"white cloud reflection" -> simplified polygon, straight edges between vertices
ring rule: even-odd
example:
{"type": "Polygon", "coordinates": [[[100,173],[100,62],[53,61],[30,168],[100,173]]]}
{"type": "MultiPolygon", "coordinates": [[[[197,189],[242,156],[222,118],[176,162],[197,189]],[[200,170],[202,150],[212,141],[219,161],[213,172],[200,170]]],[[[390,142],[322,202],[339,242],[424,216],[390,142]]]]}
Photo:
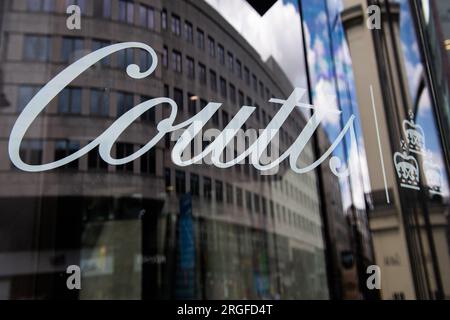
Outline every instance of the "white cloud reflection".
{"type": "Polygon", "coordinates": [[[286,74],[293,86],[306,88],[306,78],[302,46],[300,16],[294,4],[281,1],[276,2],[272,8],[262,17],[244,0],[205,0],[223,16],[250,44],[260,55],[265,62],[271,55],[276,60],[286,74]]]}

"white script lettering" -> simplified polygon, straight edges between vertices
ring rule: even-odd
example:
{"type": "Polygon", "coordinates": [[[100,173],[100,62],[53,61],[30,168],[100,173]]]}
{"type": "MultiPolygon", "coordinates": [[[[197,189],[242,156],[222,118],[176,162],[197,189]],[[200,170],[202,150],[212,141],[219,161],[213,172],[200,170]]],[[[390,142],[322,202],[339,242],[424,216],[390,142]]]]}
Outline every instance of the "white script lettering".
{"type": "MultiPolygon", "coordinates": [[[[271,99],[270,102],[282,104],[280,109],[260,135],[243,153],[225,161],[221,161],[221,156],[229,143],[256,109],[251,106],[242,106],[218,137],[199,154],[188,159],[183,159],[182,154],[190,145],[195,137],[223,104],[211,102],[193,117],[179,124],[174,124],[178,110],[177,104],[170,98],[162,97],[149,100],[141,103],[130,110],[117,119],[113,124],[94,140],[76,152],[64,158],[51,163],[36,165],[25,164],[20,156],[20,146],[27,131],[34,121],[50,102],[54,98],[75,79],[97,62],[118,51],[134,48],[147,51],[151,58],[151,65],[148,70],[141,71],[139,65],[133,64],[128,66],[126,72],[132,78],[138,80],[150,76],[156,69],[158,61],[155,51],[149,46],[143,43],[135,42],[128,42],[111,45],[93,52],[73,63],[56,76],[41,89],[31,100],[19,116],[11,132],[8,148],[10,159],[17,168],[29,172],[43,172],[61,167],[85,155],[97,147],[103,160],[111,165],[122,165],[138,159],[152,148],[166,135],[178,130],[184,130],[174,147],[172,151],[172,161],[179,166],[187,166],[195,164],[208,156],[216,167],[227,168],[241,162],[248,157],[252,165],[261,172],[267,172],[279,166],[279,164],[288,158],[293,171],[300,174],[308,172],[315,169],[329,157],[350,129],[351,139],[355,141],[354,126],[354,116],[350,117],[344,128],[326,152],[315,162],[303,168],[298,166],[300,155],[328,112],[338,112],[312,106],[300,102],[307,90],[296,88],[287,100],[271,99]],[[170,115],[158,123],[156,135],[143,147],[133,154],[121,159],[111,158],[111,149],[121,134],[143,114],[154,107],[163,104],[169,105],[171,110],[170,115]],[[262,161],[263,154],[286,120],[295,108],[307,108],[314,111],[301,133],[291,146],[280,156],[272,161],[262,161]]],[[[343,173],[338,173],[337,169],[341,164],[341,160],[333,155],[330,160],[330,166],[333,173],[340,177],[348,174],[348,169],[343,173]]]]}

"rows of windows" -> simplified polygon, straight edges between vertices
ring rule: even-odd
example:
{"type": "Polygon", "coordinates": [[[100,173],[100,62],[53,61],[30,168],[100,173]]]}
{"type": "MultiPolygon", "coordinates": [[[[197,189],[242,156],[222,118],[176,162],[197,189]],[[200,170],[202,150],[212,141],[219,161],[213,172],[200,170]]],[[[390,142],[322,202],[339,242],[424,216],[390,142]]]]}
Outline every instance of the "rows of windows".
{"type": "MultiPolygon", "coordinates": [[[[261,213],[265,215],[270,211],[273,218],[273,204],[264,197],[244,190],[231,184],[223,182],[219,180],[213,180],[209,177],[202,177],[192,172],[189,177],[190,191],[186,187],[187,179],[185,171],[175,170],[175,192],[182,195],[188,191],[195,197],[203,196],[207,200],[212,200],[213,195],[217,203],[235,204],[240,207],[244,207],[252,212],[261,213]],[[201,194],[200,183],[201,178],[203,181],[203,188],[201,194]]],[[[22,142],[20,150],[20,156],[24,162],[33,165],[38,165],[42,163],[44,146],[44,141],[35,139],[29,139],[22,142]]],[[[132,173],[137,171],[143,174],[156,174],[156,149],[152,149],[139,159],[139,169],[134,167],[136,162],[131,162],[121,166],[115,166],[117,172],[125,172],[132,173]]],[[[54,141],[54,161],[62,159],[72,154],[80,149],[81,145],[80,141],[63,139],[54,141]]],[[[102,160],[96,149],[88,154],[88,170],[101,170],[108,171],[108,164],[102,160]]],[[[120,159],[132,154],[144,146],[138,146],[131,143],[122,143],[116,143],[116,149],[115,158],[120,159]]],[[[307,196],[297,189],[297,200],[306,208],[315,209],[315,202],[307,196]]],[[[283,205],[277,212],[285,212],[278,216],[282,218],[284,222],[288,221],[292,225],[289,210],[284,209],[283,205]]],[[[172,170],[169,168],[165,168],[165,179],[167,188],[172,187],[172,170]]],[[[79,170],[79,160],[76,160],[66,165],[65,169],[79,170]]],[[[294,187],[285,181],[285,189],[291,189],[291,195],[294,195],[294,187]]]]}
{"type": "MultiPolygon", "coordinates": [[[[24,59],[27,61],[49,61],[51,50],[51,38],[47,36],[25,35],[24,40],[24,59]]],[[[225,98],[229,97],[230,101],[234,103],[238,102],[242,105],[245,104],[243,91],[237,91],[235,86],[231,82],[228,86],[225,78],[219,77],[219,87],[217,83],[218,76],[214,70],[209,70],[209,80],[211,84],[211,90],[216,91],[220,88],[221,95],[225,98]],[[235,95],[239,93],[239,99],[235,95]]],[[[82,51],[84,47],[83,39],[72,37],[63,37],[63,43],[61,57],[64,62],[68,62],[78,51],[82,51]]],[[[123,50],[118,52],[117,66],[125,68],[130,64],[134,62],[134,49],[123,50]]],[[[182,58],[180,51],[173,50],[172,57],[173,70],[179,73],[183,73],[182,58]]],[[[190,57],[186,57],[187,65],[187,74],[188,78],[195,79],[195,64],[194,59],[190,57]]],[[[271,119],[270,115],[263,110],[259,110],[258,105],[256,105],[257,109],[257,118],[262,118],[263,123],[267,124],[271,119]],[[261,112],[261,117],[258,113],[261,112]]],[[[203,64],[199,63],[199,81],[206,84],[207,80],[206,68],[203,64]]],[[[96,50],[111,44],[107,41],[94,39],[92,42],[92,49],[96,50]]],[[[148,67],[149,60],[146,52],[139,49],[140,57],[140,62],[143,67],[148,67]]],[[[168,65],[167,49],[165,46],[162,60],[164,66],[168,65]]],[[[110,58],[105,58],[100,63],[104,66],[110,66],[111,63],[110,58]]],[[[247,104],[252,105],[252,99],[247,96],[247,104]]]]}
{"type": "MultiPolygon", "coordinates": [[[[218,77],[214,70],[209,70],[209,77],[205,65],[198,63],[198,75],[200,82],[206,84],[209,78],[211,83],[211,89],[215,91],[219,88],[222,96],[227,97],[234,103],[238,101],[240,105],[247,104],[252,105],[252,98],[247,97],[245,101],[244,92],[237,90],[233,83],[227,84],[226,78],[218,77]],[[216,83],[219,78],[219,87],[216,83]]],[[[46,61],[50,60],[51,44],[51,37],[27,35],[24,44],[24,59],[29,60],[37,60],[46,61]]],[[[79,114],[81,111],[80,88],[67,88],[61,95],[58,109],[60,113],[79,114]]],[[[109,92],[92,89],[90,98],[92,115],[105,116],[109,115],[109,92]]],[[[82,38],[70,37],[64,37],[61,56],[63,61],[68,61],[79,50],[83,50],[84,43],[82,38]]],[[[118,92],[117,116],[121,115],[134,105],[132,94],[118,92]]],[[[238,59],[235,60],[232,53],[228,52],[227,59],[229,66],[232,70],[237,70],[238,76],[244,76],[246,80],[250,80],[250,73],[248,67],[242,65],[238,59]]],[[[134,61],[134,49],[118,52],[118,66],[125,68],[134,61]]],[[[204,107],[207,103],[204,99],[199,99],[191,93],[187,93],[188,109],[190,113],[195,114],[197,107],[197,101],[200,101],[200,107],[204,107]]],[[[37,92],[36,88],[23,88],[23,92],[20,96],[19,101],[20,108],[24,108],[24,101],[28,101],[37,92]]],[[[174,51],[172,57],[174,71],[183,72],[182,63],[182,57],[180,52],[174,51]]],[[[196,78],[195,62],[193,58],[186,56],[188,77],[196,78]]],[[[174,88],[174,97],[178,104],[183,108],[184,97],[181,89],[174,88]]],[[[194,38],[191,34],[193,30],[192,23],[186,22],[185,28],[186,40],[193,42],[194,38]]],[[[109,45],[109,41],[93,39],[92,44],[93,50],[109,45]]],[[[204,48],[205,34],[201,29],[197,29],[198,33],[196,38],[199,43],[199,49],[204,48]]],[[[256,117],[266,124],[270,121],[270,115],[261,109],[261,114],[257,112],[256,117]]],[[[293,140],[284,129],[280,129],[281,141],[293,142],[293,140]]],[[[221,62],[224,62],[225,48],[218,43],[217,53],[221,62]]],[[[216,55],[216,44],[212,37],[208,36],[209,47],[214,56],[216,55]]],[[[177,22],[177,18],[174,14],[174,23],[172,23],[174,30],[181,29],[181,24],[177,22]]],[[[154,112],[149,112],[141,118],[154,121],[154,112]]],[[[224,111],[222,115],[223,127],[228,121],[228,114],[224,111]]],[[[111,66],[111,59],[107,58],[101,61],[102,65],[111,66]]],[[[141,58],[141,64],[148,63],[149,59],[144,54],[141,58]]],[[[141,16],[143,21],[145,15],[148,19],[149,13],[142,9],[141,16]]],[[[215,114],[214,123],[219,124],[219,115],[215,114]]],[[[256,76],[252,76],[254,88],[256,88],[256,76]]],[[[264,85],[260,81],[260,92],[264,92],[264,85]]],[[[163,62],[168,67],[167,53],[163,62]]],[[[266,88],[267,97],[271,97],[268,88],[266,88]]],[[[134,8],[129,2],[126,7],[134,8]]],[[[140,53],[146,54],[141,49],[140,53]]],[[[48,8],[48,4],[43,7],[48,8]]]]}
{"type": "MultiPolygon", "coordinates": [[[[20,154],[23,161],[31,165],[38,165],[42,164],[45,145],[45,141],[37,139],[27,139],[22,142],[20,149],[20,154]]],[[[139,163],[137,170],[142,174],[156,174],[156,152],[154,148],[145,153],[137,162],[132,162],[119,166],[114,166],[116,172],[124,172],[133,173],[135,170],[135,163],[139,163]]],[[[74,153],[80,149],[81,145],[80,141],[64,139],[54,140],[54,154],[53,161],[60,160],[74,153]]],[[[88,170],[102,171],[107,171],[109,166],[100,156],[96,149],[88,154],[87,165],[88,170]]],[[[143,146],[137,146],[131,143],[126,143],[120,142],[115,144],[116,148],[115,156],[118,160],[132,154],[143,146]]],[[[66,169],[79,170],[79,160],[75,160],[61,169],[66,169]]]]}
{"type": "MultiPolygon", "coordinates": [[[[193,25],[190,21],[186,20],[184,22],[184,39],[189,43],[195,44],[197,41],[197,48],[203,51],[208,47],[208,53],[211,58],[217,58],[220,64],[227,67],[228,70],[234,74],[240,79],[245,81],[246,85],[252,88],[254,92],[259,93],[261,98],[269,100],[271,98],[271,94],[269,88],[265,86],[262,80],[258,80],[256,74],[250,72],[249,67],[243,65],[241,61],[230,51],[226,50],[223,44],[217,43],[212,35],[205,37],[205,33],[199,26],[196,30],[197,34],[194,38],[194,29],[193,25]],[[207,47],[205,44],[205,39],[207,39],[207,47]]],[[[182,22],[180,17],[176,14],[171,14],[171,32],[178,37],[182,37],[182,22]]],[[[167,10],[163,9],[161,16],[162,30],[167,30],[168,20],[167,10]]]]}
{"type": "MultiPolygon", "coordinates": [[[[26,2],[28,11],[37,12],[55,12],[57,8],[56,4],[59,0],[27,0],[26,2]]],[[[80,7],[82,13],[86,13],[87,4],[88,0],[64,0],[64,9],[72,5],[76,5],[80,7]]],[[[111,9],[111,0],[106,0],[102,2],[104,3],[105,7],[105,11],[109,7],[109,13],[111,9]]],[[[97,1],[100,3],[102,0],[97,1]]]]}
{"type": "MultiPolygon", "coordinates": [[[[134,98],[134,94],[129,92],[113,91],[102,89],[97,89],[93,88],[89,89],[90,101],[90,115],[108,117],[110,114],[111,94],[116,94],[117,118],[135,106],[134,98]]],[[[58,95],[58,112],[62,114],[81,114],[82,96],[82,88],[72,87],[67,87],[58,95]]],[[[204,99],[200,98],[192,93],[187,93],[185,100],[183,89],[178,88],[173,88],[173,98],[182,111],[185,107],[185,101],[187,101],[188,113],[195,114],[198,110],[198,104],[200,105],[200,109],[205,107],[208,102],[204,99]]],[[[40,87],[32,85],[21,85],[18,90],[18,112],[22,111],[26,105],[38,91],[40,87]]],[[[152,109],[142,116],[142,120],[148,120],[154,122],[155,118],[154,109],[152,109]]],[[[221,110],[222,120],[222,127],[226,126],[230,118],[227,111],[221,110]]],[[[215,125],[220,125],[219,111],[213,117],[213,121],[215,125]]],[[[153,97],[145,96],[141,96],[141,102],[151,99],[153,97]]],[[[168,97],[172,96],[168,87],[165,93],[168,97]]]]}
{"type": "MultiPolygon", "coordinates": [[[[222,65],[227,65],[228,69],[234,73],[256,92],[264,99],[269,100],[272,95],[270,91],[256,75],[251,73],[249,68],[243,65],[239,59],[230,51],[226,51],[223,45],[216,42],[212,35],[207,36],[209,54],[213,57],[217,57],[222,65]]],[[[146,4],[129,0],[117,0],[119,4],[119,21],[144,26],[151,29],[155,29],[155,9],[146,4]]],[[[197,34],[194,38],[194,25],[185,19],[184,24],[184,29],[182,29],[182,19],[177,14],[171,14],[171,31],[181,38],[182,34],[188,43],[197,43],[197,47],[201,50],[205,50],[205,32],[200,28],[195,29],[197,34]]],[[[24,56],[26,60],[49,61],[51,48],[51,38],[44,36],[32,36],[25,41],[26,47],[24,56]]],[[[225,78],[219,79],[214,71],[210,70],[211,89],[216,92],[219,87],[221,95],[225,97],[229,95],[231,102],[236,103],[236,89],[232,83],[227,90],[225,78]],[[216,84],[220,79],[220,86],[216,84]]],[[[65,62],[69,61],[73,53],[83,49],[83,39],[66,37],[64,41],[62,59],[65,62]]],[[[55,0],[28,0],[28,11],[43,11],[48,12],[55,11],[55,0]]],[[[94,5],[94,16],[111,17],[111,9],[113,0],[97,0],[94,5]]],[[[133,60],[133,54],[131,49],[129,53],[120,52],[117,67],[126,68],[133,60]]],[[[182,60],[181,53],[175,51],[172,57],[174,71],[182,73],[182,60]]],[[[193,57],[186,57],[188,78],[195,78],[195,65],[193,57]]],[[[83,12],[86,14],[87,0],[65,0],[67,6],[71,4],[79,5],[83,12]]],[[[206,73],[206,67],[199,62],[199,79],[202,84],[206,84],[207,80],[206,73]]],[[[167,10],[163,9],[161,13],[161,26],[163,30],[167,30],[168,22],[167,10]]],[[[140,62],[143,67],[148,66],[150,60],[146,52],[140,52],[140,62]]],[[[108,41],[93,40],[93,50],[112,44],[108,41]]],[[[163,65],[169,66],[167,51],[163,56],[163,65]]],[[[284,133],[282,137],[287,143],[293,140],[284,133]]],[[[105,66],[111,64],[108,57],[101,62],[105,66]]]]}
{"type": "MultiPolygon", "coordinates": [[[[184,195],[187,191],[191,193],[193,197],[202,197],[206,200],[210,201],[214,199],[216,203],[220,204],[225,203],[229,205],[235,205],[241,208],[246,208],[250,213],[261,214],[264,216],[270,215],[270,219],[275,219],[280,223],[304,229],[315,234],[319,234],[319,228],[317,224],[305,217],[281,204],[272,201],[263,196],[219,180],[214,180],[210,177],[206,176],[201,176],[195,173],[187,173],[183,171],[165,168],[165,181],[167,189],[175,191],[179,195],[184,195]],[[189,179],[189,188],[186,186],[189,179]]],[[[303,206],[308,202],[302,202],[303,206]]]]}
{"type": "MultiPolygon", "coordinates": [[[[54,38],[44,35],[35,35],[25,34],[23,40],[23,60],[33,62],[50,62],[52,59],[52,46],[54,38]]],[[[103,67],[113,67],[124,69],[130,64],[138,62],[143,69],[149,69],[151,60],[149,53],[143,50],[131,49],[117,51],[117,58],[114,67],[111,63],[111,56],[106,57],[99,62],[103,67]]],[[[62,41],[60,55],[60,62],[68,64],[85,53],[85,38],[63,36],[62,41]]],[[[91,46],[92,51],[94,51],[112,44],[111,41],[99,39],[92,39],[91,46]]],[[[174,60],[174,65],[179,65],[180,69],[176,71],[181,72],[181,56],[179,61],[174,60]]]]}
{"type": "MultiPolygon", "coordinates": [[[[136,25],[142,27],[153,30],[155,29],[156,25],[155,19],[156,17],[154,8],[144,3],[136,2],[129,0],[117,0],[118,3],[119,13],[117,18],[119,22],[136,25]]],[[[56,5],[58,0],[27,0],[27,10],[33,12],[54,12],[58,9],[56,5]]],[[[93,3],[93,16],[96,18],[112,19],[112,14],[113,0],[95,0],[93,3]]],[[[77,5],[80,7],[82,14],[87,15],[88,13],[87,7],[88,5],[88,0],[65,0],[64,9],[71,5],[77,5]]]]}
{"type": "MultiPolygon", "coordinates": [[[[110,117],[111,95],[114,94],[116,103],[116,116],[119,117],[136,105],[134,93],[118,91],[112,91],[101,89],[92,88],[84,90],[89,93],[89,114],[98,117],[110,117]]],[[[75,87],[67,87],[57,96],[57,108],[58,114],[65,115],[80,115],[82,112],[82,89],[75,87]]],[[[172,95],[169,88],[166,84],[164,94],[169,97],[172,96],[174,100],[183,112],[186,100],[187,102],[187,111],[193,115],[197,113],[198,107],[203,108],[207,105],[207,101],[189,92],[185,94],[181,88],[173,88],[173,93],[172,95]]],[[[18,88],[18,111],[21,111],[37,92],[40,88],[37,86],[23,85],[18,88]]],[[[226,110],[220,110],[214,114],[212,120],[215,125],[224,127],[230,121],[230,116],[226,110]]],[[[252,170],[254,178],[263,180],[267,178],[258,174],[254,168],[248,165],[243,166],[237,165],[235,167],[238,172],[250,178],[252,170]]],[[[155,109],[153,108],[143,114],[140,118],[141,121],[152,123],[154,124],[156,120],[155,109]]],[[[314,182],[312,178],[305,174],[304,177],[310,187],[314,187],[314,182]]],[[[292,187],[285,187],[281,184],[280,189],[285,193],[292,192],[292,187]]],[[[153,98],[149,96],[141,95],[139,102],[144,102],[153,98]]],[[[166,148],[171,148],[170,141],[166,148]]],[[[288,166],[284,161],[281,166],[288,166]]],[[[233,156],[237,157],[237,150],[233,156]]],[[[271,182],[271,178],[266,179],[271,182]]]]}
{"type": "MultiPolygon", "coordinates": [[[[227,83],[227,81],[223,76],[218,77],[215,71],[210,69],[208,78],[205,64],[199,63],[198,79],[202,84],[206,85],[209,77],[210,86],[211,90],[215,92],[219,90],[222,97],[227,98],[234,104],[245,105],[253,105],[253,99],[250,97],[244,97],[244,93],[236,88],[233,83],[227,83]]],[[[34,35],[24,35],[24,51],[23,56],[25,61],[49,61],[52,45],[50,36],[34,35]]],[[[129,65],[135,62],[135,51],[139,52],[139,63],[144,68],[148,68],[150,63],[148,53],[142,50],[128,49],[117,52],[117,66],[124,69],[129,65]]],[[[84,48],[84,39],[75,37],[62,37],[61,61],[67,63],[76,56],[77,52],[81,52],[84,48]]],[[[179,51],[173,50],[172,55],[172,60],[173,70],[178,73],[183,73],[182,55],[179,51]]],[[[263,125],[267,125],[271,120],[272,116],[257,104],[255,103],[257,120],[262,122],[263,125]]],[[[188,78],[192,79],[196,78],[195,62],[194,58],[187,56],[186,59],[188,78]]],[[[107,40],[92,39],[92,49],[96,50],[111,44],[107,40]]],[[[293,144],[293,138],[288,135],[287,131],[281,128],[280,133],[281,143],[293,144]]],[[[164,47],[162,60],[165,67],[169,66],[167,47],[164,47]]],[[[102,66],[111,66],[111,60],[109,56],[100,62],[102,66]]]]}
{"type": "MultiPolygon", "coordinates": [[[[189,56],[185,56],[186,66],[186,73],[188,78],[192,80],[198,79],[199,83],[206,86],[209,82],[210,91],[217,92],[225,99],[229,99],[230,103],[237,104],[241,106],[245,104],[249,105],[253,105],[253,100],[250,96],[245,98],[243,91],[237,89],[234,83],[228,81],[222,76],[218,76],[215,70],[211,69],[207,70],[206,66],[200,62],[196,65],[194,58],[189,56]],[[196,67],[198,68],[198,72],[196,72],[196,67]]],[[[172,70],[177,73],[183,73],[183,61],[182,54],[180,51],[173,49],[171,58],[172,70]]],[[[265,126],[271,121],[272,117],[270,113],[259,107],[258,103],[255,103],[257,119],[261,121],[265,126]]],[[[169,51],[167,46],[164,46],[162,56],[162,63],[165,68],[170,68],[169,59],[169,51]]]]}
{"type": "MultiPolygon", "coordinates": [[[[237,94],[235,85],[230,80],[229,89],[229,96],[227,93],[228,88],[227,86],[227,82],[223,76],[218,77],[216,71],[212,69],[209,69],[209,86],[212,91],[217,92],[218,88],[220,89],[220,94],[225,98],[229,97],[230,101],[234,103],[238,102],[236,94],[237,94]],[[218,87],[218,80],[220,80],[220,84],[218,87]]],[[[171,53],[172,60],[169,60],[169,50],[167,46],[164,46],[161,59],[162,60],[162,64],[166,69],[170,68],[170,64],[172,64],[172,70],[177,73],[183,73],[183,60],[182,53],[174,48],[171,53]]],[[[194,58],[190,56],[186,56],[185,59],[187,66],[187,76],[192,79],[195,79],[195,69],[198,68],[198,79],[201,84],[207,86],[208,80],[206,66],[200,62],[196,65],[194,58]]],[[[261,81],[260,85],[262,94],[260,98],[270,100],[272,96],[268,88],[266,91],[261,81]]],[[[244,94],[240,91],[238,92],[244,94]]],[[[256,76],[254,76],[255,80],[256,76]]]]}
{"type": "MultiPolygon", "coordinates": [[[[181,88],[174,87],[172,92],[170,86],[166,85],[164,87],[164,96],[168,97],[172,97],[178,106],[180,111],[184,111],[187,103],[187,110],[189,114],[193,115],[197,113],[197,110],[202,109],[209,103],[204,99],[197,96],[189,92],[185,93],[181,88]]],[[[244,174],[247,178],[253,177],[254,181],[259,179],[270,182],[274,179],[278,181],[278,179],[258,174],[257,170],[250,165],[237,165],[233,167],[235,168],[239,174],[244,174]]],[[[229,122],[230,116],[226,110],[220,110],[214,114],[212,118],[212,123],[217,127],[225,127],[229,122]]],[[[314,179],[307,175],[304,175],[304,179],[312,189],[315,187],[314,179]]],[[[166,148],[170,150],[172,142],[167,134],[166,139],[166,148]]],[[[281,169],[285,171],[288,169],[288,163],[283,161],[280,165],[281,169]]],[[[237,150],[235,150],[234,157],[237,157],[237,150]]],[[[243,125],[243,130],[246,130],[246,124],[243,125]]],[[[304,156],[309,159],[309,155],[304,156]]],[[[280,186],[281,190],[283,190],[283,186],[280,186]]],[[[193,150],[190,154],[194,154],[193,150]]],[[[289,192],[290,189],[285,191],[289,192]]],[[[206,145],[202,147],[206,148],[206,145]]],[[[249,148],[249,145],[245,146],[249,148]]],[[[192,143],[191,147],[193,147],[192,143]]]]}
{"type": "MultiPolygon", "coordinates": [[[[58,96],[57,105],[58,114],[80,115],[82,112],[82,89],[75,87],[68,87],[63,89],[58,96]]],[[[94,89],[89,89],[90,107],[89,115],[100,117],[110,117],[110,99],[112,92],[108,90],[92,88],[94,89]]],[[[117,91],[113,93],[116,95],[116,116],[119,117],[136,105],[134,101],[134,93],[117,91]]],[[[41,87],[30,85],[23,85],[18,88],[18,112],[22,111],[28,103],[41,87]]],[[[155,123],[155,109],[153,108],[142,114],[140,120],[155,123]]],[[[140,102],[143,102],[152,99],[152,97],[143,95],[140,98],[140,102]]]]}
{"type": "MultiPolygon", "coordinates": [[[[260,109],[255,99],[244,95],[243,91],[237,89],[234,81],[227,81],[224,76],[219,76],[215,70],[211,69],[207,70],[206,65],[199,61],[197,65],[193,57],[185,55],[187,77],[192,80],[196,79],[196,74],[198,80],[201,85],[208,86],[208,81],[210,90],[220,94],[223,98],[228,99],[232,103],[241,106],[245,104],[250,105],[254,105],[257,109],[256,113],[257,119],[265,125],[269,123],[272,118],[271,114],[262,108],[260,109]],[[196,73],[196,68],[198,68],[198,72],[196,73]]],[[[256,75],[250,72],[249,67],[243,65],[241,61],[231,52],[226,50],[222,44],[216,42],[212,35],[208,35],[207,40],[207,46],[209,54],[212,58],[218,58],[221,65],[226,65],[229,71],[236,75],[239,79],[244,80],[247,85],[252,88],[255,93],[259,93],[261,99],[268,101],[272,98],[272,94],[269,88],[264,85],[263,81],[257,79],[256,75]]],[[[172,49],[172,66],[170,66],[169,53],[169,48],[164,45],[162,56],[163,66],[167,69],[171,68],[175,72],[180,74],[183,73],[183,55],[178,49],[172,49]]],[[[185,20],[184,29],[184,37],[187,42],[195,44],[194,38],[197,40],[197,48],[201,50],[205,50],[205,32],[201,29],[197,27],[197,36],[193,37],[194,28],[191,22],[185,20]]],[[[180,17],[176,14],[171,14],[171,32],[180,38],[183,34],[181,28],[182,22],[180,17]]],[[[294,143],[294,138],[289,136],[288,132],[282,128],[280,132],[281,143],[290,144],[294,143]]],[[[162,10],[162,29],[167,31],[168,17],[167,10],[162,10]]],[[[298,128],[298,125],[291,119],[289,119],[291,125],[298,128]]],[[[273,103],[273,111],[278,112],[278,107],[273,103]]]]}

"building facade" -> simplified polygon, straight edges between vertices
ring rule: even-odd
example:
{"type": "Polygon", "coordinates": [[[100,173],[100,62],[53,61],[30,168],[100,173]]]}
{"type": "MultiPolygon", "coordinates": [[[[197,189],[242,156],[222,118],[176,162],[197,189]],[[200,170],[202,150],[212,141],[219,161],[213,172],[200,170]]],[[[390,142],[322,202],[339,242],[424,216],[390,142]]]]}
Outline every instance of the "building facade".
{"type": "Polygon", "coordinates": [[[446,0],[317,0],[264,2],[241,0],[4,0],[0,7],[0,299],[442,299],[450,297],[450,277],[444,272],[450,267],[449,164],[449,8],[446,0]],[[244,154],[269,125],[293,92],[305,92],[267,148],[264,160],[272,161],[302,142],[298,138],[319,112],[324,116],[295,164],[305,169],[331,150],[328,159],[307,173],[297,174],[287,158],[268,174],[258,170],[248,159],[223,170],[209,156],[188,166],[176,166],[173,151],[185,131],[177,130],[162,137],[155,146],[131,162],[114,166],[103,161],[98,147],[58,169],[34,173],[22,171],[12,163],[9,146],[13,126],[37,93],[62,71],[88,54],[120,43],[133,43],[132,48],[119,50],[88,68],[53,98],[28,129],[20,148],[20,158],[29,165],[42,165],[63,159],[88,146],[119,119],[137,114],[138,105],[164,96],[168,100],[138,115],[133,123],[119,136],[110,153],[114,159],[124,159],[140,151],[175,115],[174,124],[187,124],[217,103],[218,109],[181,155],[182,160],[192,159],[214,143],[242,109],[254,111],[219,157],[224,163],[244,154]],[[68,268],[80,268],[82,290],[68,290],[68,268]],[[369,286],[370,267],[381,271],[381,289],[369,286]],[[157,65],[153,73],[142,79],[132,79],[133,63],[143,72],[157,65]],[[154,49],[158,62],[146,50],[135,47],[138,42],[154,49]],[[369,24],[374,14],[380,27],[369,24]]]}
{"type": "MultiPolygon", "coordinates": [[[[66,297],[85,299],[162,299],[177,298],[194,299],[307,298],[322,299],[328,297],[326,268],[319,195],[316,174],[296,175],[283,166],[276,175],[262,176],[249,164],[242,164],[230,169],[218,169],[206,164],[182,169],[174,166],[170,154],[174,142],[168,137],[137,161],[121,166],[109,166],[101,159],[96,150],[65,167],[52,172],[29,174],[14,169],[5,152],[1,153],[1,179],[12,183],[3,184],[1,192],[2,223],[1,275],[2,299],[66,297]],[[83,289],[78,293],[68,292],[61,277],[67,265],[80,265],[83,276],[83,289]]],[[[128,49],[104,59],[74,81],[53,100],[30,130],[21,147],[21,156],[30,164],[46,163],[61,159],[88,144],[116,119],[142,101],[161,96],[172,98],[178,105],[177,121],[183,121],[194,115],[210,101],[223,101],[223,105],[208,127],[222,129],[242,105],[254,105],[257,111],[247,124],[247,128],[264,128],[277,111],[277,106],[267,101],[273,97],[288,98],[294,87],[273,57],[263,60],[255,49],[217,12],[207,3],[195,1],[23,1],[3,1],[2,40],[2,90],[7,103],[2,109],[1,149],[7,150],[8,136],[16,118],[37,91],[62,69],[88,53],[111,44],[130,41],[146,42],[158,53],[159,65],[153,76],[141,81],[131,81],[124,71],[131,62],[148,69],[151,58],[143,51],[128,49]],[[83,21],[81,30],[68,30],[66,8],[70,3],[80,6],[83,21]]],[[[168,110],[162,106],[143,115],[121,136],[111,153],[118,158],[130,155],[144,145],[156,131],[156,125],[168,115],[168,110]]],[[[279,139],[282,150],[290,146],[307,120],[297,111],[282,128],[279,139]]],[[[305,160],[311,162],[314,156],[312,147],[308,147],[305,160]]]]}
{"type": "Polygon", "coordinates": [[[382,296],[386,299],[439,299],[448,298],[449,279],[445,271],[449,266],[450,259],[448,247],[448,169],[446,162],[446,136],[439,133],[440,127],[438,114],[447,112],[448,106],[443,100],[432,100],[433,92],[445,95],[445,88],[436,87],[427,77],[426,61],[419,48],[427,48],[420,40],[420,29],[416,29],[415,20],[416,4],[412,1],[370,1],[347,1],[345,9],[342,13],[356,78],[359,105],[368,106],[360,109],[364,133],[371,186],[371,199],[370,226],[372,230],[376,261],[384,269],[382,296]],[[366,28],[365,16],[369,5],[379,5],[382,23],[379,31],[366,28]],[[405,181],[402,164],[405,159],[413,164],[415,179],[405,181]],[[380,152],[373,146],[377,145],[377,124],[379,128],[380,152]],[[375,112],[378,116],[378,123],[372,120],[375,112]],[[379,174],[386,171],[385,179],[379,174]]]}

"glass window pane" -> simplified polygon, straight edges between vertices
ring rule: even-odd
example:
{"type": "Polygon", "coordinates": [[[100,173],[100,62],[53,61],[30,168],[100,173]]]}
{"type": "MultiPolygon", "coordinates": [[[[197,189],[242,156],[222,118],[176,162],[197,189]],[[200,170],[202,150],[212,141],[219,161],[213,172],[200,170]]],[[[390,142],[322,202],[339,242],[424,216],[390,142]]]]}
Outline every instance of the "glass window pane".
{"type": "Polygon", "coordinates": [[[26,106],[34,96],[37,93],[38,89],[37,87],[29,86],[20,86],[19,89],[18,93],[19,97],[18,102],[18,112],[21,112],[26,106]]]}
{"type": "Polygon", "coordinates": [[[14,146],[0,154],[0,299],[124,299],[189,300],[404,299],[440,299],[450,297],[450,278],[443,272],[450,268],[449,232],[450,110],[449,1],[366,0],[186,1],[113,0],[24,0],[3,2],[0,27],[2,55],[0,66],[0,147],[14,146]],[[68,263],[80,266],[82,273],[82,290],[63,290],[66,284],[61,277],[68,263]],[[65,30],[65,7],[70,4],[79,5],[83,13],[81,30],[65,30]],[[113,44],[124,47],[89,66],[80,65],[78,59],[113,44]],[[82,150],[74,160],[55,169],[22,167],[13,155],[16,149],[25,164],[48,164],[82,150]],[[381,291],[366,288],[367,266],[378,264],[382,270],[381,291]],[[26,120],[33,120],[19,148],[9,136],[26,120]],[[380,25],[370,25],[372,14],[366,11],[371,4],[380,5],[380,25]],[[153,62],[146,46],[150,46],[159,57],[155,70],[146,74],[153,62]],[[44,86],[48,92],[33,103],[24,114],[24,108],[44,86]],[[107,163],[103,159],[108,136],[114,141],[107,163]],[[134,107],[146,101],[158,103],[149,110],[134,107]],[[230,138],[223,151],[215,139],[230,138]],[[197,136],[186,142],[191,124],[197,136]],[[137,151],[132,161],[125,163],[116,160],[126,158],[137,151]],[[233,121],[233,132],[222,130],[233,121]]]}
{"type": "Polygon", "coordinates": [[[80,114],[81,112],[81,89],[72,89],[71,92],[71,113],[76,114],[80,114]]]}
{"type": "Polygon", "coordinates": [[[59,113],[68,113],[70,109],[70,89],[64,89],[59,95],[58,105],[58,109],[59,113]]]}

